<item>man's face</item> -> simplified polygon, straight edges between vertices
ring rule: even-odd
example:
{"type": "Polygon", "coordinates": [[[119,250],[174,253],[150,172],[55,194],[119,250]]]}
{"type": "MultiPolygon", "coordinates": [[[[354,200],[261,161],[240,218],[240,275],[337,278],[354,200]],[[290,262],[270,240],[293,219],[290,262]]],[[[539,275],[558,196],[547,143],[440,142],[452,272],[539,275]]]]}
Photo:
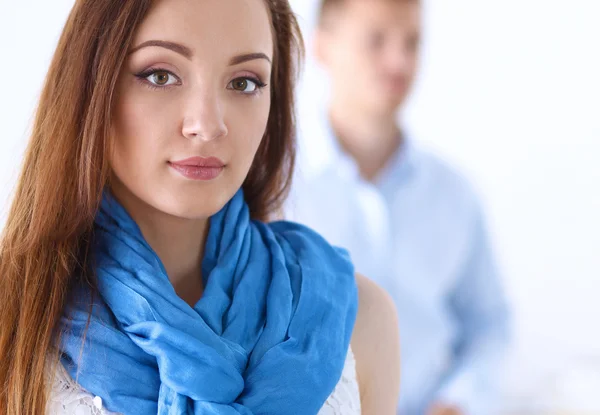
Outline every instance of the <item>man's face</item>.
{"type": "Polygon", "coordinates": [[[344,4],[331,8],[324,17],[323,23],[316,35],[315,41],[317,57],[329,73],[333,89],[334,99],[340,100],[361,110],[371,113],[387,113],[395,111],[405,100],[415,77],[420,37],[420,6],[418,1],[388,0],[347,0],[344,4]]]}

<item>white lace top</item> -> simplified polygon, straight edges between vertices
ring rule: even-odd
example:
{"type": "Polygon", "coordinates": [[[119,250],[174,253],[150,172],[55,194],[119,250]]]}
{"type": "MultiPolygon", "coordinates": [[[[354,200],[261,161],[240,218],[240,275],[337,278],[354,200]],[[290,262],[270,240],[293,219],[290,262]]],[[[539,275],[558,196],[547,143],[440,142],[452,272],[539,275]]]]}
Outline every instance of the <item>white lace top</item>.
{"type": "MultiPolygon", "coordinates": [[[[60,363],[57,371],[51,382],[51,390],[46,415],[117,415],[104,408],[101,397],[94,396],[86,391],[73,380],[60,363]]],[[[359,390],[357,381],[355,360],[351,349],[348,354],[342,376],[338,384],[318,415],[360,415],[361,411],[359,390]]]]}

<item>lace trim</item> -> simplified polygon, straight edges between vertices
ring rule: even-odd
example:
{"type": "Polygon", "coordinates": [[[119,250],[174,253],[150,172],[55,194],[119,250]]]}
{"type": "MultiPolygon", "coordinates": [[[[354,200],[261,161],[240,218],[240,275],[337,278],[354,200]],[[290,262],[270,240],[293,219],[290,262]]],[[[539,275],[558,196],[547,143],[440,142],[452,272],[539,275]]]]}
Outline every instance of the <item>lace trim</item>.
{"type": "Polygon", "coordinates": [[[58,364],[56,373],[52,382],[52,387],[46,413],[46,415],[109,415],[113,414],[103,408],[101,397],[95,397],[87,392],[76,383],[72,379],[61,364],[58,364]]]}
{"type": "MultiPolygon", "coordinates": [[[[100,397],[91,395],[75,382],[60,363],[50,385],[52,385],[46,415],[118,415],[104,408],[100,397]]],[[[348,354],[342,375],[340,380],[318,415],[361,415],[360,397],[356,374],[356,363],[351,349],[348,354]]]]}
{"type": "Polygon", "coordinates": [[[361,415],[361,407],[359,387],[357,382],[356,365],[355,359],[351,349],[347,357],[341,378],[337,385],[318,415],[361,415]]]}

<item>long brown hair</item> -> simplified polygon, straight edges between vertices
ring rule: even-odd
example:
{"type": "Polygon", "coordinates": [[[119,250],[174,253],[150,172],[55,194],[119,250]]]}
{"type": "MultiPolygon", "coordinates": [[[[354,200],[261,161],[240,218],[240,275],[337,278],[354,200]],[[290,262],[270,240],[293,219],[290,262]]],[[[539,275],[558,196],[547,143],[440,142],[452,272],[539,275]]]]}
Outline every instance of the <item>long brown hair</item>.
{"type": "MultiPolygon", "coordinates": [[[[125,61],[134,33],[152,5],[152,0],[77,0],[65,26],[46,79],[16,192],[0,244],[0,390],[0,413],[14,415],[44,414],[46,405],[46,371],[58,362],[58,344],[60,337],[57,329],[76,270],[85,264],[95,215],[109,177],[110,126],[117,78],[125,61]]],[[[243,186],[252,217],[267,221],[281,206],[289,188],[294,162],[295,137],[294,88],[297,67],[303,52],[300,31],[287,0],[265,0],[270,12],[275,43],[271,109],[264,138],[243,186]]]]}

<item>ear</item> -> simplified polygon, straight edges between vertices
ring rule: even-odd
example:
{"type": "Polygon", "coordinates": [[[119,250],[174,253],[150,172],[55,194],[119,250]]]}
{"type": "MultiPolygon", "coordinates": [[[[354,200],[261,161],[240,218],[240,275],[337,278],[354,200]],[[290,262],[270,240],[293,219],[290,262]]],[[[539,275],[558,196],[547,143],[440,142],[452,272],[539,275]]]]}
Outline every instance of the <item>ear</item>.
{"type": "Polygon", "coordinates": [[[312,48],[313,54],[315,59],[320,65],[327,66],[328,60],[328,48],[330,41],[329,37],[330,35],[327,30],[321,27],[317,27],[317,29],[313,33],[312,44],[312,48]]]}

